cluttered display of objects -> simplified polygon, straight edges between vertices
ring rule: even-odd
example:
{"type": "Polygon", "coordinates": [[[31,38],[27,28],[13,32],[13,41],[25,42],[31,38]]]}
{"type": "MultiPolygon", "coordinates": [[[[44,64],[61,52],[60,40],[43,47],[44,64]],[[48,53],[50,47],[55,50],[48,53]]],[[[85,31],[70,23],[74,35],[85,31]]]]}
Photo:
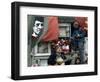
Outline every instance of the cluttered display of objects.
{"type": "MultiPolygon", "coordinates": [[[[39,43],[35,46],[34,51],[35,49],[35,54],[32,60],[32,65],[33,67],[38,66],[43,66],[58,65],[70,65],[83,64],[87,64],[88,62],[87,44],[88,41],[86,33],[86,30],[82,29],[79,26],[78,28],[78,23],[76,20],[73,24],[74,29],[72,29],[72,24],[68,23],[60,23],[58,24],[59,30],[59,38],[56,40],[46,41],[42,41],[38,42],[39,43]]],[[[57,33],[53,36],[51,36],[49,35],[49,39],[52,38],[56,38],[54,37],[58,34],[57,33]]],[[[55,26],[55,33],[57,29],[55,26]]],[[[53,28],[52,33],[54,30],[53,28]]],[[[51,26],[53,25],[51,24],[50,24],[51,26]]],[[[48,38],[46,39],[47,40],[48,38]]]]}

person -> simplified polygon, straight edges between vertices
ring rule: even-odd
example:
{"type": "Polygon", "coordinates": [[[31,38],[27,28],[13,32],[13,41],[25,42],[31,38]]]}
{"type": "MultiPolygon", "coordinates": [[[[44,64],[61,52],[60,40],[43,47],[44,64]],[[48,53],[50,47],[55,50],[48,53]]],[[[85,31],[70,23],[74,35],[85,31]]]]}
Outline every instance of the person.
{"type": "Polygon", "coordinates": [[[47,63],[49,64],[47,65],[56,65],[56,54],[55,53],[51,53],[51,54],[48,59],[47,63]]]}
{"type": "Polygon", "coordinates": [[[44,27],[44,17],[40,16],[35,16],[34,19],[33,25],[32,30],[33,28],[32,32],[32,36],[31,34],[32,40],[32,49],[33,47],[32,52],[34,55],[34,47],[38,42],[39,44],[40,38],[41,37],[44,27]]]}
{"type": "Polygon", "coordinates": [[[64,61],[63,57],[64,57],[62,53],[62,49],[61,46],[57,46],[56,51],[56,64],[59,65],[64,65],[64,61]]]}
{"type": "Polygon", "coordinates": [[[36,16],[34,22],[33,30],[32,37],[35,38],[39,38],[40,34],[42,33],[43,27],[44,18],[40,16],[36,16]]]}
{"type": "Polygon", "coordinates": [[[78,56],[75,60],[75,64],[80,64],[80,62],[81,62],[79,57],[78,56]]]}
{"type": "Polygon", "coordinates": [[[85,37],[85,33],[79,25],[80,24],[76,21],[74,21],[73,26],[74,29],[72,35],[72,43],[74,47],[75,52],[76,51],[79,51],[81,64],[84,64],[84,45],[85,37]]]}
{"type": "Polygon", "coordinates": [[[62,50],[60,46],[56,46],[55,51],[56,52],[52,52],[48,59],[48,65],[64,65],[64,61],[63,56],[61,52],[62,52],[62,50]]]}
{"type": "Polygon", "coordinates": [[[64,56],[64,64],[66,65],[70,65],[72,61],[72,57],[71,54],[66,51],[63,52],[64,56]]]}
{"type": "Polygon", "coordinates": [[[65,41],[62,46],[62,51],[64,52],[65,50],[68,54],[70,51],[70,44],[68,40],[65,40],[65,41]]]}
{"type": "Polygon", "coordinates": [[[47,61],[48,65],[56,65],[56,48],[55,44],[56,46],[55,42],[51,42],[51,54],[48,59],[48,63],[47,61]]]}

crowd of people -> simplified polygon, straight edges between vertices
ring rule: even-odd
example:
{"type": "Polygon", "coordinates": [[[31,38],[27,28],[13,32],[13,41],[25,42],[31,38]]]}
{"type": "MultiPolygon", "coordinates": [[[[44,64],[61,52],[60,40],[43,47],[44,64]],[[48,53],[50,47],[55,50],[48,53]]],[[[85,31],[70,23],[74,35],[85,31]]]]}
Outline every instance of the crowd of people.
{"type": "Polygon", "coordinates": [[[74,51],[71,46],[72,46],[70,40],[66,39],[60,39],[60,40],[53,42],[51,42],[51,55],[49,57],[48,61],[48,65],[65,65],[76,64],[80,64],[81,62],[80,61],[79,52],[78,51],[74,51]]]}
{"type": "Polygon", "coordinates": [[[52,41],[51,44],[51,55],[49,57],[48,61],[48,65],[63,65],[78,64],[86,64],[87,62],[86,55],[84,54],[86,54],[84,50],[85,41],[86,31],[80,27],[78,22],[76,20],[73,24],[73,32],[70,38],[68,39],[64,38],[66,39],[60,39],[56,41],[52,41]]]}

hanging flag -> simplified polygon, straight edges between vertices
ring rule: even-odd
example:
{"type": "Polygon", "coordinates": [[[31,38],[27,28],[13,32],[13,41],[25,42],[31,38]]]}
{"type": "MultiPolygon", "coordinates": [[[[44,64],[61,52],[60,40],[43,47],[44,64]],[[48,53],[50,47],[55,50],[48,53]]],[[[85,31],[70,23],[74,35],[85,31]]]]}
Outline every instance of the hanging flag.
{"type": "Polygon", "coordinates": [[[48,29],[44,36],[43,35],[42,41],[47,41],[58,40],[59,32],[58,19],[58,17],[53,16],[49,16],[51,17],[48,17],[48,29]]]}

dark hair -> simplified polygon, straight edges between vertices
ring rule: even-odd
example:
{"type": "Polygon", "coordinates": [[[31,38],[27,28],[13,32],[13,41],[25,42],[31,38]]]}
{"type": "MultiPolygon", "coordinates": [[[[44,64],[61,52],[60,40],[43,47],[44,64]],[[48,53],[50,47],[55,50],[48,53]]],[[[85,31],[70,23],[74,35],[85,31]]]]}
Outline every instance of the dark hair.
{"type": "Polygon", "coordinates": [[[48,59],[48,63],[47,61],[48,65],[55,65],[56,63],[56,54],[51,54],[48,59]]]}
{"type": "Polygon", "coordinates": [[[41,22],[44,22],[44,17],[40,16],[35,16],[35,22],[37,20],[41,22]]]}
{"type": "MultiPolygon", "coordinates": [[[[81,27],[80,26],[80,25],[78,21],[76,20],[74,20],[71,24],[71,37],[72,35],[74,30],[75,30],[74,26],[73,26],[75,22],[78,22],[78,27],[81,27]]],[[[79,29],[80,28],[78,28],[78,29],[79,29]]]]}
{"type": "Polygon", "coordinates": [[[78,56],[75,60],[75,64],[81,64],[80,63],[81,61],[79,57],[78,56]],[[80,62],[78,63],[77,62],[78,59],[80,62]]]}
{"type": "Polygon", "coordinates": [[[78,21],[76,20],[75,19],[72,23],[73,25],[76,21],[78,23],[78,27],[80,27],[80,25],[78,21]]]}

